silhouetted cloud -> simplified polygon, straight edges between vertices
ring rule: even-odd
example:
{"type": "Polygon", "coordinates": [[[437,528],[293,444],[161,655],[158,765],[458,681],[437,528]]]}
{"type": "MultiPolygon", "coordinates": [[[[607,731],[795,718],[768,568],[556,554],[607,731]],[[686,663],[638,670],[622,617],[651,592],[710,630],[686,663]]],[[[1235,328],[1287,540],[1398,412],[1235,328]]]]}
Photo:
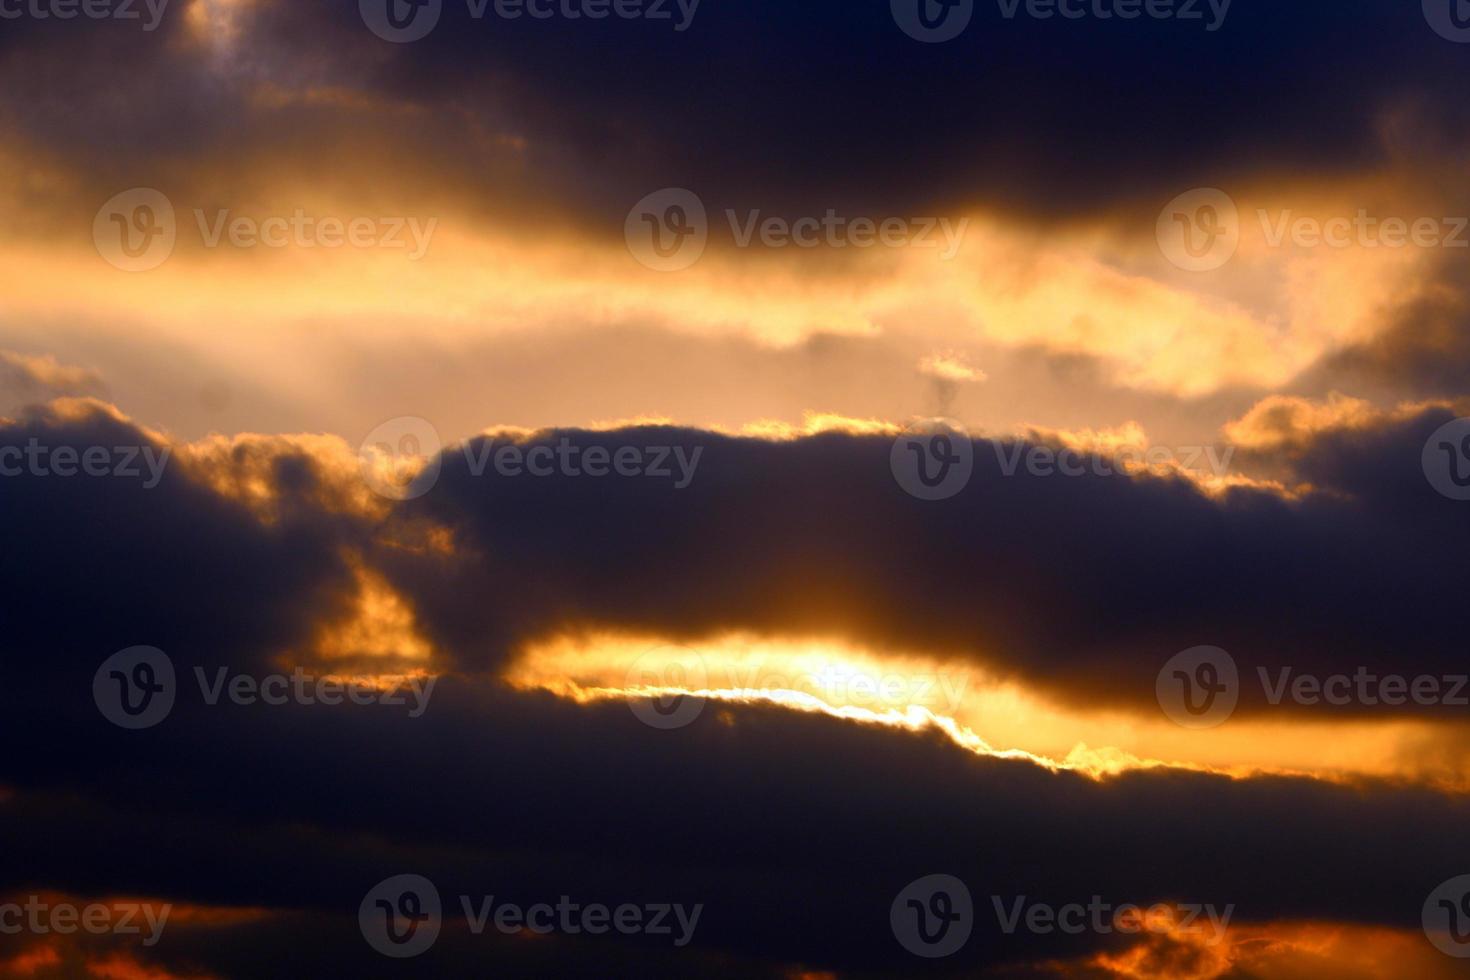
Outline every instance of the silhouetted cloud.
{"type": "MultiPolygon", "coordinates": [[[[420,966],[467,976],[486,963],[579,976],[620,963],[644,975],[774,975],[798,968],[908,974],[917,967],[887,931],[888,904],[906,883],[937,870],[961,877],[980,899],[976,939],[936,972],[1013,967],[1128,948],[1132,937],[1003,934],[987,906],[994,894],[1051,903],[1189,901],[1235,906],[1239,921],[1332,921],[1414,929],[1425,894],[1459,870],[1465,797],[1366,779],[1352,786],[1282,776],[1239,779],[1163,768],[1101,780],[967,752],[935,732],[906,732],[762,706],[721,705],[678,734],[649,728],[619,702],[586,704],[504,688],[493,673],[518,642],[547,631],[600,625],[686,636],[729,627],[788,635],[820,633],[986,659],[1042,690],[1087,703],[1135,706],[1152,696],[1154,671],[1177,648],[1207,641],[1228,646],[1242,662],[1448,670],[1458,665],[1451,619],[1465,526],[1424,481],[1417,453],[1447,412],[1436,411],[1321,437],[1296,463],[1324,491],[1297,501],[1250,489],[1211,500],[1182,479],[1002,476],[989,443],[976,441],[977,473],[966,492],[938,504],[907,497],[889,473],[890,438],[834,433],[774,442],[663,428],[543,433],[532,440],[554,446],[662,445],[703,450],[693,481],[682,491],[655,479],[471,477],[461,452],[446,452],[437,486],[383,516],[343,502],[341,461],[304,443],[264,440],[190,454],[156,481],[24,475],[0,480],[7,676],[0,713],[11,752],[0,765],[0,823],[6,839],[27,841],[0,870],[0,893],[42,888],[77,895],[137,895],[194,906],[264,909],[269,915],[225,930],[188,930],[145,956],[173,972],[250,973],[290,952],[308,967],[382,976],[388,968],[357,935],[354,911],[369,887],[393,873],[424,873],[449,897],[488,894],[517,901],[701,902],[705,910],[687,957],[646,937],[559,937],[537,946],[471,937],[455,922],[420,966]],[[443,658],[432,706],[418,718],[390,705],[239,705],[181,696],[164,723],[137,733],[111,725],[93,703],[92,676],[113,651],[140,643],[164,648],[190,688],[195,668],[255,673],[311,662],[312,637],[346,613],[357,588],[353,554],[403,589],[443,658]],[[448,548],[416,545],[447,533],[448,548]]],[[[0,446],[135,447],[161,457],[167,443],[96,403],[64,402],[0,429],[0,446]]]]}
{"type": "MultiPolygon", "coordinates": [[[[1153,705],[1156,674],[1173,653],[1204,644],[1224,647],[1251,678],[1261,668],[1335,673],[1345,665],[1405,674],[1461,672],[1462,641],[1452,616],[1468,534],[1456,502],[1440,495],[1426,479],[1421,456],[1431,434],[1454,415],[1441,408],[1372,427],[1325,431],[1289,465],[1317,490],[1295,501],[1273,490],[1236,488],[1214,499],[1185,479],[1028,473],[1023,443],[974,440],[974,477],[953,499],[925,503],[906,494],[889,472],[893,438],[830,433],[782,443],[674,429],[544,433],[537,443],[575,448],[662,445],[703,452],[695,479],[682,491],[665,482],[558,475],[540,478],[474,475],[470,463],[489,448],[485,441],[448,450],[433,493],[401,506],[393,518],[449,527],[456,545],[453,555],[385,550],[377,560],[416,605],[425,627],[460,663],[477,670],[499,663],[526,640],[566,629],[600,628],[689,639],[738,628],[764,634],[839,637],[870,647],[975,658],[1052,695],[1087,708],[1153,705]]],[[[1247,684],[1243,711],[1265,706],[1262,686],[1247,684]]]]}

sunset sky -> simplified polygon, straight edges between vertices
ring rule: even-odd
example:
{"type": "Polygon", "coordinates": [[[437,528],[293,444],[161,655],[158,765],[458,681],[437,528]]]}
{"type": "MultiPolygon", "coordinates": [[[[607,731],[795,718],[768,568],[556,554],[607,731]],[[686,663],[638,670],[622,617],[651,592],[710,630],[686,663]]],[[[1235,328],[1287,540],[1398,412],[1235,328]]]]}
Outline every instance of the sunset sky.
{"type": "Polygon", "coordinates": [[[483,977],[1055,978],[1059,980],[1384,980],[1470,977],[1470,653],[1464,628],[1470,524],[1470,3],[1166,0],[0,0],[0,628],[9,680],[0,690],[0,978],[483,977]],[[474,910],[494,904],[668,908],[671,928],[499,928],[474,910]],[[59,929],[55,909],[94,910],[108,928],[59,929]],[[111,928],[133,906],[142,931],[111,928]]]}

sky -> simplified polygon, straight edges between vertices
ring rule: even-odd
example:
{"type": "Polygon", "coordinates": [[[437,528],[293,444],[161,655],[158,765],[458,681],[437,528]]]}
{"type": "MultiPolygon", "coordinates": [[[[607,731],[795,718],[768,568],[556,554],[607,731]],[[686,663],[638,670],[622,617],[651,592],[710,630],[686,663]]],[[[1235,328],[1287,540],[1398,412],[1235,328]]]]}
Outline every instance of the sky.
{"type": "Polygon", "coordinates": [[[183,980],[268,976],[984,977],[1071,980],[1384,980],[1470,976],[1470,675],[1462,625],[1470,521],[1470,6],[1462,0],[1280,4],[1228,0],[0,0],[0,625],[8,683],[0,686],[0,977],[183,980]]]}

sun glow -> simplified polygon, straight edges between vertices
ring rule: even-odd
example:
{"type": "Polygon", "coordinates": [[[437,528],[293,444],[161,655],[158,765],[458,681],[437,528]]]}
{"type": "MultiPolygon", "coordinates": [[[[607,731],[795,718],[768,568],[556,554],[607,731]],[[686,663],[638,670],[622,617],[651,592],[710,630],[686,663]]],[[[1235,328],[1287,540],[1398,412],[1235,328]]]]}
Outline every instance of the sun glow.
{"type": "Polygon", "coordinates": [[[729,703],[766,704],[863,723],[944,734],[956,744],[979,755],[1030,761],[1049,769],[1075,771],[1097,779],[1162,766],[1213,772],[1238,777],[1267,773],[1347,781],[1365,776],[1416,781],[1455,791],[1470,790],[1470,776],[1462,764],[1427,751],[1440,729],[1430,722],[1410,720],[1377,722],[1234,719],[1219,728],[1203,732],[1180,729],[1157,711],[1084,710],[1062,705],[1016,682],[1003,680],[974,663],[935,660],[908,653],[881,654],[832,642],[780,640],[733,634],[683,645],[615,634],[578,634],[534,644],[507,669],[506,680],[523,689],[540,688],[577,701],[686,697],[729,703]]]}

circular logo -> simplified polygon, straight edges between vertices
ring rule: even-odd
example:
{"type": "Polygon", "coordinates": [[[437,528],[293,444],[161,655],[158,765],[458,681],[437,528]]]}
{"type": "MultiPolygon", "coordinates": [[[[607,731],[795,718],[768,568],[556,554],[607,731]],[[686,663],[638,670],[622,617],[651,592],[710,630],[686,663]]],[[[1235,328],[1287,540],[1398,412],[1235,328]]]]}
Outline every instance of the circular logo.
{"type": "Polygon", "coordinates": [[[691,191],[680,188],[667,188],[646,196],[631,209],[625,223],[625,239],[629,251],[638,262],[655,271],[674,272],[689,268],[702,257],[708,243],[708,222],[706,210],[701,199],[691,191]]]}
{"type": "Polygon", "coordinates": [[[1443,496],[1457,500],[1470,500],[1470,418],[1461,418],[1442,425],[1428,440],[1422,453],[1422,466],[1429,483],[1443,496]]]}
{"type": "Polygon", "coordinates": [[[1226,650],[1212,646],[1198,646],[1177,654],[1164,665],[1156,678],[1156,697],[1161,708],[1170,719],[1185,728],[1204,729],[1217,727],[1229,719],[1238,704],[1240,689],[1238,667],[1226,650]]]}
{"type": "Polygon", "coordinates": [[[973,902],[967,886],[958,878],[943,874],[933,874],[912,882],[897,895],[890,909],[890,923],[894,936],[903,947],[914,955],[926,958],[938,958],[951,955],[960,950],[968,941],[974,925],[973,902]]]}
{"type": "Polygon", "coordinates": [[[1470,43],[1470,4],[1463,0],[1422,0],[1422,4],[1424,15],[1432,29],[1442,37],[1457,43],[1470,43]]]}
{"type": "Polygon", "coordinates": [[[948,419],[937,418],[920,420],[909,425],[897,438],[890,453],[891,470],[900,487],[918,499],[932,501],[947,499],[961,492],[971,480],[974,468],[974,447],[969,435],[959,423],[948,419]]]}
{"type": "Polygon", "coordinates": [[[368,28],[381,39],[394,43],[407,43],[423,39],[436,27],[442,13],[443,0],[359,0],[359,9],[362,19],[368,28]]]}
{"type": "Polygon", "coordinates": [[[114,654],[103,663],[93,678],[93,698],[101,714],[116,726],[131,730],[148,729],[160,723],[171,713],[177,692],[174,667],[169,657],[161,650],[148,646],[135,646],[114,654]]]}
{"type": "Polygon", "coordinates": [[[1462,875],[1444,882],[1430,894],[1423,907],[1422,914],[1423,929],[1432,944],[1446,955],[1457,958],[1470,958],[1470,875],[1462,875]]]}
{"type": "Polygon", "coordinates": [[[629,703],[631,711],[640,720],[651,727],[664,730],[683,728],[694,722],[702,714],[707,698],[698,695],[679,692],[701,691],[708,689],[708,673],[703,658],[693,650],[676,646],[662,646],[644,653],[630,668],[625,676],[625,688],[637,692],[629,703]]]}
{"type": "Polygon", "coordinates": [[[952,40],[965,31],[971,21],[974,10],[973,0],[890,0],[891,11],[896,24],[910,37],[923,43],[940,43],[952,40]]]}
{"type": "Polygon", "coordinates": [[[1223,191],[1213,188],[1200,188],[1182,194],[1170,201],[1159,215],[1156,226],[1156,237],[1162,253],[1169,262],[1184,271],[1199,272],[1215,270],[1225,265],[1236,254],[1240,238],[1239,211],[1233,199],[1223,191]]]}
{"type": "Polygon", "coordinates": [[[103,259],[118,269],[129,272],[145,272],[161,266],[171,255],[176,244],[177,230],[173,206],[165,195],[153,188],[133,188],[112,197],[99,209],[94,219],[93,236],[95,247],[103,259]]]}
{"type": "Polygon", "coordinates": [[[370,946],[384,955],[395,958],[414,957],[427,951],[437,940],[442,924],[442,908],[439,894],[433,883],[424,876],[413,874],[403,874],[388,878],[374,886],[363,899],[359,911],[359,923],[362,934],[370,946]]]}
{"type": "Polygon", "coordinates": [[[442,468],[442,444],[437,431],[431,423],[419,417],[398,417],[385,422],[372,431],[359,447],[359,467],[363,479],[374,492],[390,500],[405,501],[418,498],[429,492],[437,482],[442,468]]]}

